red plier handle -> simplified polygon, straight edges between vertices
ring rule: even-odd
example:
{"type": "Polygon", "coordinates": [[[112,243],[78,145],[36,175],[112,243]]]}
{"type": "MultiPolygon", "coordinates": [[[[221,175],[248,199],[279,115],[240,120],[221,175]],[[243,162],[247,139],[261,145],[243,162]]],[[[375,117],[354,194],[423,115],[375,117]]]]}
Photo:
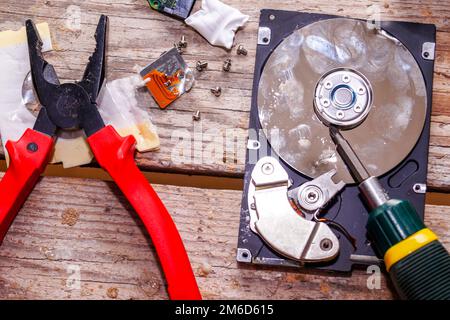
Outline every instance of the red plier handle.
{"type": "MultiPolygon", "coordinates": [[[[88,138],[88,142],[98,162],[112,177],[139,215],[151,237],[157,252],[168,283],[168,291],[171,299],[182,300],[193,300],[202,299],[182,241],[174,223],[165,207],[154,190],[137,167],[134,160],[135,144],[135,138],[131,136],[123,138],[110,126],[106,126],[88,138]]],[[[31,129],[27,129],[21,138],[15,142],[8,141],[5,146],[10,157],[10,164],[0,183],[0,244],[5,235],[19,210],[31,192],[45,168],[53,148],[54,141],[52,137],[31,129]]]]}
{"type": "Polygon", "coordinates": [[[48,162],[50,154],[53,148],[53,138],[47,135],[31,129],[27,129],[20,139],[16,142],[8,141],[5,146],[10,158],[10,163],[8,168],[0,183],[0,245],[3,240],[5,235],[19,210],[34,187],[45,168],[48,162]]]}
{"type": "Polygon", "coordinates": [[[202,299],[186,252],[181,238],[172,219],[164,205],[144,176],[137,167],[134,160],[135,146],[136,141],[133,136],[121,137],[112,126],[107,126],[92,135],[87,139],[93,153],[98,162],[111,176],[139,215],[152,239],[161,263],[168,285],[168,291],[171,299],[180,300],[195,300],[202,299]]]}

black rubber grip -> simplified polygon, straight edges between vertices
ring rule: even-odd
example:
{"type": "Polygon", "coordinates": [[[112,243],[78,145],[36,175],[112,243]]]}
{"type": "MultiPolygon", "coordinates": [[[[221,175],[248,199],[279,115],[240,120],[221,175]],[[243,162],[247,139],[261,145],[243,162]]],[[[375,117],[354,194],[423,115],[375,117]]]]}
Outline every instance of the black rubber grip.
{"type": "Polygon", "coordinates": [[[397,291],[402,299],[417,300],[450,300],[450,258],[449,254],[439,241],[436,240],[421,248],[393,265],[390,270],[390,274],[397,291]]]}

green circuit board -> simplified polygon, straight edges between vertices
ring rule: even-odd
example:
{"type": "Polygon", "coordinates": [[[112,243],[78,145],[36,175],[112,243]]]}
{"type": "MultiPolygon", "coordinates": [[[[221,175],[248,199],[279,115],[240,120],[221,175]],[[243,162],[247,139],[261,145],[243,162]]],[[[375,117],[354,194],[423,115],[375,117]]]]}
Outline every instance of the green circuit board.
{"type": "Polygon", "coordinates": [[[195,0],[147,0],[151,8],[160,12],[162,12],[179,19],[186,19],[189,15],[193,7],[195,0]]]}

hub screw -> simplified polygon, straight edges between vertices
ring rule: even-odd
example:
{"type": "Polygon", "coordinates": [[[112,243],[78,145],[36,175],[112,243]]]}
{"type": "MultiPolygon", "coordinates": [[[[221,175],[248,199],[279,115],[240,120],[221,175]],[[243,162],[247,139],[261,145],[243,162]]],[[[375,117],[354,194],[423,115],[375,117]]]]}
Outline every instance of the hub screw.
{"type": "Polygon", "coordinates": [[[363,110],[362,109],[360,105],[356,105],[354,108],[354,111],[358,113],[359,113],[363,110]]]}

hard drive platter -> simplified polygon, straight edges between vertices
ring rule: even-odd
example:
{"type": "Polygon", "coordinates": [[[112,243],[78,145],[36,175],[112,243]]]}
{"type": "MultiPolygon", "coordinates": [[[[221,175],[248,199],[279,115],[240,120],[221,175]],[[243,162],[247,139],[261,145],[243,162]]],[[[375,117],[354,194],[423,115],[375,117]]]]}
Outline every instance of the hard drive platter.
{"type": "Polygon", "coordinates": [[[329,125],[338,127],[372,175],[378,177],[388,193],[412,201],[423,218],[424,196],[422,192],[426,179],[427,157],[433,64],[432,55],[423,53],[435,42],[435,26],[400,22],[382,22],[378,26],[369,21],[325,15],[271,10],[262,10],[261,15],[249,129],[263,132],[257,137],[259,145],[268,145],[268,150],[249,147],[248,151],[237,258],[241,262],[278,265],[305,266],[335,271],[350,271],[353,264],[375,263],[379,261],[366,236],[367,209],[361,201],[353,179],[338,153],[329,133],[329,125]],[[327,221],[326,225],[316,222],[327,221]]]}

